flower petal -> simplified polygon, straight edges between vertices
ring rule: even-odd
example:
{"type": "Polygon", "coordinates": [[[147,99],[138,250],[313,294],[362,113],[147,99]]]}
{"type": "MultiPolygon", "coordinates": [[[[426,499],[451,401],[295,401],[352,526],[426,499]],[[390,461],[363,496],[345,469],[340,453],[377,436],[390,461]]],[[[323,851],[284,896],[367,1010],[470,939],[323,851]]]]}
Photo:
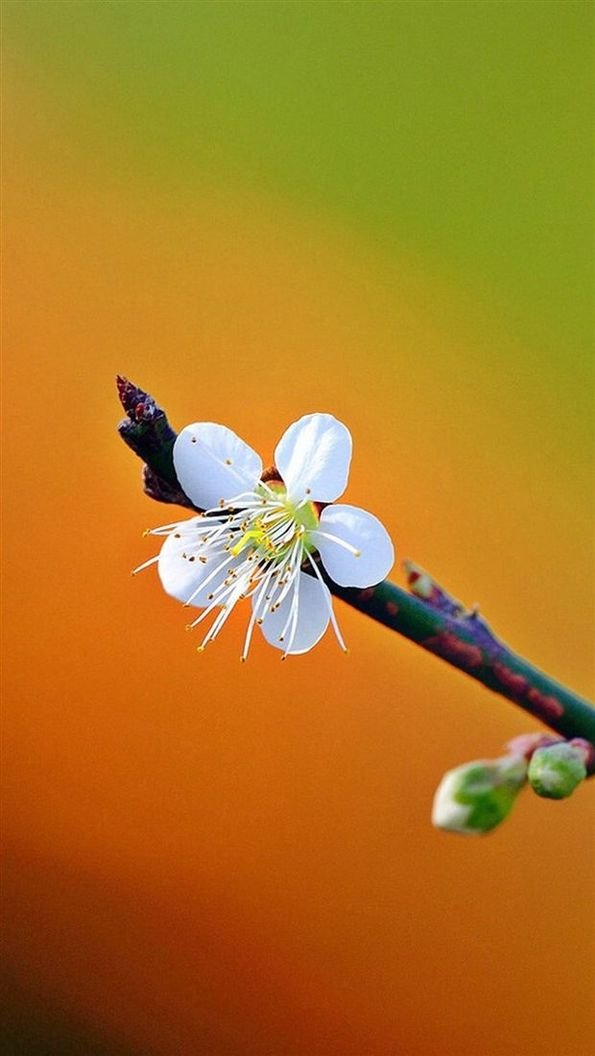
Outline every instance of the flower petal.
{"type": "Polygon", "coordinates": [[[374,515],[359,508],[343,504],[325,507],[320,516],[320,528],[309,533],[309,537],[319,551],[324,567],[333,581],[342,586],[365,587],[375,585],[386,577],[394,562],[394,548],[386,529],[374,515]],[[336,540],[328,538],[324,533],[334,536],[336,540]],[[353,553],[354,548],[360,556],[353,553]],[[346,546],[335,540],[342,541],[346,546]]]}
{"type": "Polygon", "coordinates": [[[194,518],[180,526],[180,530],[167,536],[163,544],[158,561],[158,572],[163,586],[166,592],[180,601],[199,607],[206,607],[210,602],[209,598],[224,581],[237,559],[232,558],[224,549],[199,545],[200,538],[194,526],[204,524],[203,518],[194,518]],[[214,576],[217,566],[222,566],[214,576]]]}
{"type": "Polygon", "coordinates": [[[286,627],[295,593],[295,586],[291,588],[279,607],[274,613],[267,611],[260,628],[267,642],[274,647],[295,655],[307,652],[321,639],[327,628],[329,621],[330,593],[324,584],[315,578],[303,572],[299,572],[297,586],[298,592],[298,609],[297,624],[291,647],[287,649],[291,635],[291,625],[285,630],[284,641],[278,640],[286,627]]]}
{"type": "Polygon", "coordinates": [[[261,458],[230,429],[222,425],[209,422],[198,422],[185,427],[177,437],[173,450],[173,459],[177,477],[184,492],[199,509],[209,509],[246,491],[252,491],[261,477],[263,466],[261,458]]]}
{"type": "Polygon", "coordinates": [[[301,418],[288,427],[275,449],[275,464],[285,484],[289,500],[296,503],[307,496],[314,501],[331,502],[343,493],[347,484],[352,448],[351,435],[346,427],[330,414],[316,413],[301,418]]]}

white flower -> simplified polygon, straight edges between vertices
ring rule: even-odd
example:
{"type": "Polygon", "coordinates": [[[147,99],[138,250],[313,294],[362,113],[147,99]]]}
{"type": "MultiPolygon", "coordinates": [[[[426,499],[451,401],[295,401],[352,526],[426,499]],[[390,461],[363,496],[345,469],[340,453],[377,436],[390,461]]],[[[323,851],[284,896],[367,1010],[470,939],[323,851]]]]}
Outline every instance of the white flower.
{"type": "Polygon", "coordinates": [[[318,413],[304,416],[286,430],[275,450],[275,465],[281,480],[262,481],[263,465],[259,456],[229,428],[210,422],[190,424],[178,436],[173,449],[174,468],[183,491],[204,514],[156,529],[149,533],[166,537],[160,554],[135,571],[156,561],[164,590],[185,604],[205,609],[189,626],[194,627],[212,613],[217,614],[199,649],[215,638],[238,601],[249,596],[252,607],[241,659],[246,659],[254,626],[258,625],[267,641],[286,655],[307,653],[321,638],[331,620],[341,648],[345,648],[333,612],[330,592],[324,583],[315,557],[316,551],[329,577],[340,586],[368,587],[386,577],[395,559],[392,543],[382,524],[371,514],[350,505],[328,505],[342,494],[347,484],[352,445],[349,430],[331,415],[318,413]]]}

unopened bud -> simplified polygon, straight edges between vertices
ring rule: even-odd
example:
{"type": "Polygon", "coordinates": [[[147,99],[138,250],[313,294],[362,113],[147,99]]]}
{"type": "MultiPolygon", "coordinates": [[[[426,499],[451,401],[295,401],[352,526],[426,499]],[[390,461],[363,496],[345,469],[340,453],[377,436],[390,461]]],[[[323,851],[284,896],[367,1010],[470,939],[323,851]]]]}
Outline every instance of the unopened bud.
{"type": "Polygon", "coordinates": [[[560,799],[570,796],[586,776],[586,752],[581,742],[575,743],[562,741],[549,746],[538,748],[532,755],[528,770],[528,779],[531,786],[538,795],[545,798],[560,799]]]}
{"type": "Polygon", "coordinates": [[[511,756],[506,756],[498,759],[468,762],[446,773],[436,792],[433,805],[432,822],[438,828],[467,835],[479,835],[490,831],[502,822],[511,811],[518,793],[526,782],[527,764],[522,758],[511,756]]]}

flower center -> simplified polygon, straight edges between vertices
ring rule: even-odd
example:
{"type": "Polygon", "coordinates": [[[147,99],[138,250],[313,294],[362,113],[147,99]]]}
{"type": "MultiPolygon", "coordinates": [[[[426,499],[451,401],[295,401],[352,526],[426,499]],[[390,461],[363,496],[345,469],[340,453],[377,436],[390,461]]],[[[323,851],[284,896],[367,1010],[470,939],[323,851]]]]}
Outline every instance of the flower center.
{"type": "MultiPolygon", "coordinates": [[[[306,539],[307,532],[316,529],[318,525],[318,516],[316,508],[312,502],[308,501],[297,504],[287,501],[285,485],[276,481],[267,485],[268,495],[263,493],[262,506],[258,513],[253,513],[241,523],[243,533],[229,551],[236,558],[249,546],[263,558],[275,561],[285,557],[299,540],[304,550],[311,552],[314,548],[306,539]],[[275,499],[271,501],[271,491],[275,492],[275,499]]],[[[257,494],[262,494],[264,490],[259,488],[257,494]]]]}
{"type": "Polygon", "coordinates": [[[244,532],[237,543],[228,551],[234,556],[238,556],[246,547],[252,543],[255,548],[262,551],[272,557],[278,551],[262,521],[260,519],[255,522],[254,526],[244,532]]]}
{"type": "MultiPolygon", "coordinates": [[[[339,644],[346,651],[332,608],[330,596],[313,556],[319,536],[338,544],[359,557],[359,552],[349,543],[320,529],[319,505],[306,498],[298,502],[289,501],[284,483],[276,480],[268,482],[262,481],[254,488],[219,504],[187,522],[177,522],[151,530],[149,534],[173,537],[178,559],[208,567],[190,582],[184,601],[185,607],[195,603],[202,611],[187,627],[194,628],[217,609],[217,615],[198,649],[202,651],[219,633],[238,601],[250,598],[253,605],[241,659],[246,660],[254,626],[261,625],[285,607],[282,617],[278,616],[278,643],[284,642],[283,660],[291,652],[299,627],[300,598],[304,592],[302,570],[306,561],[322,587],[321,603],[326,604],[339,644]]],[[[137,568],[135,573],[160,559],[160,554],[137,568]]]]}

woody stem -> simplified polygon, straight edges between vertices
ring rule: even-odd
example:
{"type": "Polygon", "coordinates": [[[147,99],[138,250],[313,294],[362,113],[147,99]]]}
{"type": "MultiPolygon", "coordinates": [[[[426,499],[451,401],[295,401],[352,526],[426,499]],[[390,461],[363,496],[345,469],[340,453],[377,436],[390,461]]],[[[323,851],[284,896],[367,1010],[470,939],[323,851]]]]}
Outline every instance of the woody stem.
{"type": "MultiPolygon", "coordinates": [[[[376,586],[364,589],[340,587],[331,580],[319,565],[321,573],[332,593],[360,611],[402,635],[480,682],[489,689],[505,697],[565,738],[581,737],[595,745],[595,707],[515,653],[495,636],[488,624],[475,610],[467,611],[426,573],[407,562],[408,591],[387,580],[376,586]]],[[[173,447],[176,437],[165,413],[148,394],[122,377],[117,377],[119,397],[127,416],[118,427],[119,435],[144,462],[144,488],[147,494],[156,500],[196,509],[181,488],[176,476],[173,460],[173,447]]],[[[595,747],[591,757],[590,772],[595,771],[595,747]]]]}

